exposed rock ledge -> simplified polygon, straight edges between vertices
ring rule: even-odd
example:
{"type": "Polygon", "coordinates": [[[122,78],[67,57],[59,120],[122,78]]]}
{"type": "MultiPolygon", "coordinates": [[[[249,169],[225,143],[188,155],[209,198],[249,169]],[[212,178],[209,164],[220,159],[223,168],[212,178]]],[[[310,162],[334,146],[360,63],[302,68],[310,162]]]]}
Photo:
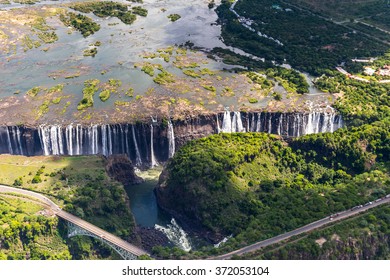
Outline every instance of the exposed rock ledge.
{"type": "Polygon", "coordinates": [[[120,155],[113,155],[109,156],[106,160],[106,170],[109,176],[120,182],[125,186],[143,183],[144,179],[140,177],[135,174],[134,166],[127,156],[127,155],[122,154],[120,155]]]}

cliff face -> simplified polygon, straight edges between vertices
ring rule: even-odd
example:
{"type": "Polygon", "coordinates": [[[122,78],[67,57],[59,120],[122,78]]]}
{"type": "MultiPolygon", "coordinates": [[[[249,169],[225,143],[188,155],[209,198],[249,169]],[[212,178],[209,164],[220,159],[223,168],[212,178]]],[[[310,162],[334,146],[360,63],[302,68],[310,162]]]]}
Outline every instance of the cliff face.
{"type": "Polygon", "coordinates": [[[106,164],[105,168],[110,177],[120,182],[125,186],[127,186],[141,183],[145,180],[135,174],[134,167],[132,163],[126,155],[111,155],[106,160],[106,164]]]}
{"type": "Polygon", "coordinates": [[[295,137],[307,134],[323,132],[332,132],[343,126],[342,118],[330,108],[328,111],[307,113],[228,112],[210,115],[200,115],[194,118],[188,118],[180,120],[173,120],[161,119],[147,123],[96,124],[86,125],[77,124],[61,125],[42,125],[38,127],[14,126],[0,126],[0,154],[11,154],[31,156],[40,155],[88,155],[101,154],[105,156],[116,154],[126,154],[137,167],[150,167],[155,161],[164,162],[174,154],[175,150],[191,140],[200,138],[220,132],[264,132],[289,137],[295,137]]]}

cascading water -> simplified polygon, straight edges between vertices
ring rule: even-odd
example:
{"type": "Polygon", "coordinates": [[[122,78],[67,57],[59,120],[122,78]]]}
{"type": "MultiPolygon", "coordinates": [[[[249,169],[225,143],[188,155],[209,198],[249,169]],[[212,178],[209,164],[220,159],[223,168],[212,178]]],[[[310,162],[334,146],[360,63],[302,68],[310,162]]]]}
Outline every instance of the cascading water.
{"type": "Polygon", "coordinates": [[[223,121],[222,126],[222,127],[221,131],[227,133],[231,133],[232,131],[232,122],[230,112],[226,110],[224,113],[223,121]]]}
{"type": "Polygon", "coordinates": [[[243,126],[241,115],[241,113],[239,112],[234,112],[234,120],[235,124],[234,124],[236,129],[233,131],[238,132],[245,132],[245,130],[243,126]]]}
{"type": "Polygon", "coordinates": [[[142,162],[138,146],[136,137],[135,132],[134,125],[132,125],[132,135],[135,148],[136,154],[136,165],[141,166],[142,164],[142,162]]]}
{"type": "Polygon", "coordinates": [[[8,126],[6,129],[7,133],[8,145],[9,153],[12,154],[13,154],[13,151],[11,139],[9,131],[9,130],[8,126]]]}
{"type": "Polygon", "coordinates": [[[233,237],[233,235],[228,235],[230,236],[225,237],[219,242],[215,244],[214,245],[215,248],[219,248],[222,244],[226,243],[229,239],[233,237]]]}
{"type": "Polygon", "coordinates": [[[166,227],[159,225],[155,225],[155,229],[156,229],[164,233],[171,242],[178,247],[187,252],[191,250],[192,248],[191,244],[189,240],[186,232],[179,226],[174,218],[172,218],[170,224],[169,223],[166,227]]]}
{"type": "Polygon", "coordinates": [[[167,134],[168,138],[168,158],[172,158],[174,156],[175,150],[175,139],[173,127],[171,120],[169,120],[168,123],[168,130],[167,134]]]}
{"type": "Polygon", "coordinates": [[[221,127],[220,126],[218,114],[216,116],[217,132],[217,133],[221,133],[221,127]]]}
{"type": "MultiPolygon", "coordinates": [[[[174,124],[170,119],[168,123],[167,132],[163,133],[160,125],[154,119],[150,129],[150,139],[147,134],[148,129],[147,125],[115,124],[91,125],[87,126],[70,124],[66,126],[58,125],[41,125],[36,128],[32,128],[21,126],[0,126],[0,153],[18,154],[25,155],[85,155],[102,154],[106,156],[113,154],[126,154],[139,166],[146,162],[153,166],[157,165],[159,160],[164,161],[173,156],[177,148],[178,136],[174,134],[174,124]],[[166,141],[161,141],[162,135],[166,135],[166,141]]],[[[271,113],[267,112],[251,113],[230,112],[226,110],[223,114],[217,115],[217,121],[213,118],[206,118],[201,122],[188,122],[175,124],[175,128],[181,131],[179,143],[184,143],[182,139],[185,141],[217,132],[269,132],[281,135],[285,137],[295,137],[313,133],[326,132],[333,132],[344,125],[342,119],[331,106],[321,110],[313,107],[311,113],[271,113]],[[176,127],[186,125],[186,130],[176,127]]]]}
{"type": "Polygon", "coordinates": [[[154,145],[153,141],[154,131],[153,124],[151,124],[150,127],[151,131],[150,144],[151,148],[150,146],[151,154],[151,167],[153,168],[154,166],[158,166],[157,162],[155,158],[154,151],[154,145]]]}

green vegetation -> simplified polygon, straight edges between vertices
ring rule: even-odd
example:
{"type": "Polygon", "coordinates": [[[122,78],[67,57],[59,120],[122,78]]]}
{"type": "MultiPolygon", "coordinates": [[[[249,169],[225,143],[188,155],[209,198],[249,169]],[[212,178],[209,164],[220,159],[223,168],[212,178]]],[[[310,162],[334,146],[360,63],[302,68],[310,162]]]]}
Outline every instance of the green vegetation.
{"type": "Polygon", "coordinates": [[[172,22],[174,22],[180,19],[182,17],[178,14],[171,14],[167,16],[172,22]]]}
{"type": "Polygon", "coordinates": [[[133,97],[134,95],[134,88],[130,87],[126,92],[125,95],[129,97],[133,97]]]}
{"type": "Polygon", "coordinates": [[[171,83],[173,83],[175,80],[173,75],[167,71],[163,69],[162,69],[160,73],[153,79],[154,82],[161,85],[165,85],[171,83]]]}
{"type": "Polygon", "coordinates": [[[252,104],[258,103],[258,99],[254,98],[248,98],[248,102],[252,104]]]}
{"type": "Polygon", "coordinates": [[[331,22],[308,12],[288,6],[283,0],[243,0],[238,2],[235,8],[238,13],[254,21],[253,27],[256,31],[280,41],[281,45],[268,38],[258,36],[258,34],[247,29],[238,21],[236,15],[228,9],[232,3],[226,0],[216,9],[222,24],[222,34],[225,43],[239,48],[270,61],[274,60],[282,65],[286,61],[295,68],[314,74],[322,74],[325,69],[333,68],[342,62],[355,57],[373,57],[381,54],[387,49],[387,45],[352,31],[343,26],[331,22]],[[275,9],[273,5],[279,5],[282,9],[275,9]],[[286,8],[292,8],[292,11],[285,11],[286,8]]]}
{"type": "Polygon", "coordinates": [[[347,260],[364,259],[387,260],[390,258],[389,237],[389,231],[390,207],[386,206],[382,206],[377,209],[370,210],[363,215],[314,232],[309,234],[298,240],[286,243],[279,246],[274,246],[240,257],[234,259],[292,259],[296,260],[306,259],[310,260],[319,259],[330,259],[347,260]]]}
{"type": "Polygon", "coordinates": [[[94,48],[89,48],[84,50],[83,55],[84,56],[90,56],[95,57],[95,55],[96,55],[98,51],[96,47],[92,47],[94,48]]]}
{"type": "Polygon", "coordinates": [[[260,133],[230,134],[221,134],[193,141],[181,148],[167,166],[168,175],[156,193],[163,207],[179,213],[217,236],[233,234],[233,238],[226,243],[225,250],[229,250],[291,230],[339,211],[374,200],[390,192],[388,167],[390,151],[388,140],[390,136],[390,117],[382,121],[349,129],[341,129],[332,134],[328,133],[312,135],[298,138],[288,144],[273,136],[260,133]]]}
{"type": "Polygon", "coordinates": [[[193,78],[199,78],[202,76],[199,73],[194,70],[190,69],[186,69],[188,70],[183,70],[183,74],[184,74],[193,78]]]}
{"type": "Polygon", "coordinates": [[[135,14],[145,17],[147,16],[148,12],[147,10],[139,6],[135,7],[132,7],[132,12],[135,14]]]}
{"type": "Polygon", "coordinates": [[[316,86],[323,91],[334,93],[339,93],[339,97],[336,101],[335,107],[342,113],[346,120],[351,121],[353,125],[359,125],[363,123],[370,122],[383,119],[390,115],[390,97],[388,93],[390,90],[390,84],[372,83],[366,83],[351,79],[346,77],[340,73],[333,71],[327,71],[328,74],[321,77],[316,80],[316,86]]]}
{"type": "Polygon", "coordinates": [[[17,198],[9,196],[0,195],[0,259],[17,260],[30,259],[34,260],[55,259],[71,259],[71,255],[67,246],[57,230],[58,224],[58,219],[41,215],[37,215],[37,212],[42,211],[43,207],[39,205],[22,198],[17,198]]]}
{"type": "Polygon", "coordinates": [[[108,1],[104,1],[100,2],[88,2],[78,3],[70,7],[77,11],[85,13],[89,13],[91,12],[97,16],[103,18],[110,16],[112,17],[116,17],[126,24],[132,24],[136,19],[136,15],[129,11],[127,5],[116,2],[108,1]]]}
{"type": "Polygon", "coordinates": [[[42,33],[38,33],[38,37],[45,43],[53,43],[57,41],[58,39],[58,37],[56,33],[54,32],[40,32],[42,33]]]}
{"type": "Polygon", "coordinates": [[[54,104],[59,104],[61,101],[62,97],[57,97],[59,98],[55,98],[50,101],[54,104]]]}
{"type": "Polygon", "coordinates": [[[76,30],[80,31],[83,36],[87,38],[90,34],[91,35],[100,30],[100,25],[96,23],[90,18],[86,16],[70,12],[63,15],[62,13],[60,16],[60,20],[67,26],[71,26],[75,28],[76,30]]]}
{"type": "Polygon", "coordinates": [[[26,92],[26,95],[33,97],[36,97],[42,89],[41,87],[35,87],[31,89],[26,92]]]}
{"type": "Polygon", "coordinates": [[[274,96],[274,100],[279,101],[283,100],[282,99],[282,94],[278,92],[273,92],[275,93],[272,93],[273,98],[274,96]]]}
{"type": "Polygon", "coordinates": [[[109,79],[108,84],[111,88],[116,89],[120,87],[121,87],[122,83],[122,81],[118,79],[109,79]]]}
{"type": "Polygon", "coordinates": [[[88,108],[88,107],[92,107],[94,102],[93,99],[94,94],[98,91],[98,86],[100,82],[100,81],[96,79],[92,80],[88,80],[84,82],[83,97],[83,98],[79,103],[77,107],[78,110],[82,110],[88,108]]]}
{"type": "Polygon", "coordinates": [[[99,98],[104,102],[110,98],[110,94],[111,94],[110,90],[106,89],[107,90],[103,90],[99,95],[99,98]]]}
{"type": "Polygon", "coordinates": [[[64,84],[59,84],[57,85],[56,85],[52,87],[49,89],[48,89],[47,93],[57,93],[62,92],[63,88],[64,88],[64,84]]]}
{"type": "MultiPolygon", "coordinates": [[[[265,75],[264,76],[259,74],[260,73],[253,72],[249,72],[247,73],[248,79],[249,77],[251,81],[261,86],[261,88],[268,89],[272,88],[274,86],[273,82],[268,79],[267,79],[265,75]]],[[[303,84],[302,86],[304,86],[303,84]]]]}
{"type": "Polygon", "coordinates": [[[28,35],[25,35],[22,39],[22,45],[24,46],[24,50],[25,52],[30,49],[35,48],[33,47],[37,48],[41,46],[41,43],[39,41],[31,39],[32,38],[28,35]]]}
{"type": "Polygon", "coordinates": [[[389,21],[382,19],[388,18],[386,13],[382,12],[388,9],[388,5],[387,1],[381,0],[359,1],[361,0],[329,0],[325,2],[320,0],[293,0],[289,2],[300,5],[302,7],[307,8],[317,13],[323,14],[330,18],[336,19],[338,21],[343,21],[346,19],[350,19],[351,22],[354,19],[358,19],[375,23],[386,26],[390,29],[389,21]]]}
{"type": "Polygon", "coordinates": [[[212,92],[216,92],[216,88],[214,86],[210,85],[204,85],[206,84],[202,85],[203,88],[207,90],[212,92]]]}
{"type": "Polygon", "coordinates": [[[142,66],[141,71],[145,72],[147,74],[152,77],[153,77],[155,73],[154,70],[154,66],[151,64],[146,64],[142,66]]]}
{"type": "Polygon", "coordinates": [[[203,68],[201,69],[200,70],[200,74],[202,75],[206,75],[213,76],[217,73],[216,72],[211,70],[207,68],[203,68]]]}
{"type": "MultiPolygon", "coordinates": [[[[135,238],[133,234],[135,225],[134,220],[127,203],[128,199],[122,185],[109,177],[105,170],[105,162],[103,158],[95,156],[71,157],[31,157],[0,155],[0,168],[1,172],[0,183],[10,185],[16,182],[24,188],[40,192],[52,199],[66,210],[114,234],[126,239],[135,238]],[[35,177],[40,177],[40,182],[32,182],[35,177]]],[[[70,239],[66,238],[66,230],[64,223],[59,223],[58,229],[65,240],[73,259],[115,258],[119,258],[98,241],[87,237],[75,237],[70,239]]],[[[44,246],[44,240],[35,237],[33,242],[37,247],[44,246]]],[[[54,237],[62,245],[54,248],[60,250],[66,246],[60,237],[54,237]]],[[[38,211],[30,205],[27,209],[34,215],[34,219],[41,219],[34,214],[38,211]]],[[[29,250],[18,243],[17,248],[25,253],[29,250]]],[[[49,256],[46,258],[70,258],[69,254],[61,256],[49,256]]],[[[39,223],[41,227],[46,227],[47,222],[39,223]]],[[[52,235],[60,235],[53,228],[52,235]]],[[[5,216],[0,209],[0,220],[5,216]]],[[[57,227],[55,219],[49,218],[50,222],[55,220],[54,227],[57,227]]],[[[3,248],[0,241],[0,254],[3,248]]],[[[0,234],[0,240],[6,235],[0,234]]],[[[15,215],[19,219],[20,214],[15,215]]],[[[0,221],[0,232],[2,227],[0,221]]],[[[19,231],[23,236],[23,231],[19,231]]]]}

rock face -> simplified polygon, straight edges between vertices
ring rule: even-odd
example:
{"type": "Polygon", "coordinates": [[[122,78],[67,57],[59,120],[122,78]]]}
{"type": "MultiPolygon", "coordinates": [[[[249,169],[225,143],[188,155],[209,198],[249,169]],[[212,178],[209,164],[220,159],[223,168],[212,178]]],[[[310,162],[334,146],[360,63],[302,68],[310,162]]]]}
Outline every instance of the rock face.
{"type": "Polygon", "coordinates": [[[202,224],[202,217],[199,215],[200,211],[196,196],[194,193],[186,191],[184,188],[171,188],[167,185],[169,174],[167,168],[164,168],[160,176],[158,184],[154,191],[157,199],[157,203],[159,207],[171,215],[177,220],[181,222],[179,223],[186,232],[191,232],[192,234],[201,238],[212,244],[218,243],[226,234],[217,230],[212,230],[202,224]]]}
{"type": "Polygon", "coordinates": [[[139,227],[137,230],[137,234],[140,238],[141,240],[142,248],[143,248],[149,252],[152,252],[154,246],[168,246],[169,244],[169,239],[161,231],[154,229],[156,228],[144,227],[139,227]]]}
{"type": "Polygon", "coordinates": [[[165,162],[174,154],[177,149],[189,141],[221,132],[264,132],[280,135],[284,137],[297,137],[307,134],[323,132],[332,132],[343,126],[343,119],[330,107],[325,112],[297,113],[241,112],[229,112],[207,115],[200,115],[196,117],[177,120],[160,119],[145,123],[96,124],[86,125],[76,124],[60,125],[52,124],[35,127],[15,126],[0,126],[0,154],[10,154],[30,156],[41,155],[91,155],[100,154],[106,156],[117,154],[126,154],[137,167],[144,168],[150,167],[158,162],[165,162]]]}
{"type": "Polygon", "coordinates": [[[109,176],[120,182],[124,185],[127,186],[141,183],[145,180],[135,174],[134,167],[132,163],[126,155],[112,155],[107,158],[106,163],[106,170],[109,176]]]}

